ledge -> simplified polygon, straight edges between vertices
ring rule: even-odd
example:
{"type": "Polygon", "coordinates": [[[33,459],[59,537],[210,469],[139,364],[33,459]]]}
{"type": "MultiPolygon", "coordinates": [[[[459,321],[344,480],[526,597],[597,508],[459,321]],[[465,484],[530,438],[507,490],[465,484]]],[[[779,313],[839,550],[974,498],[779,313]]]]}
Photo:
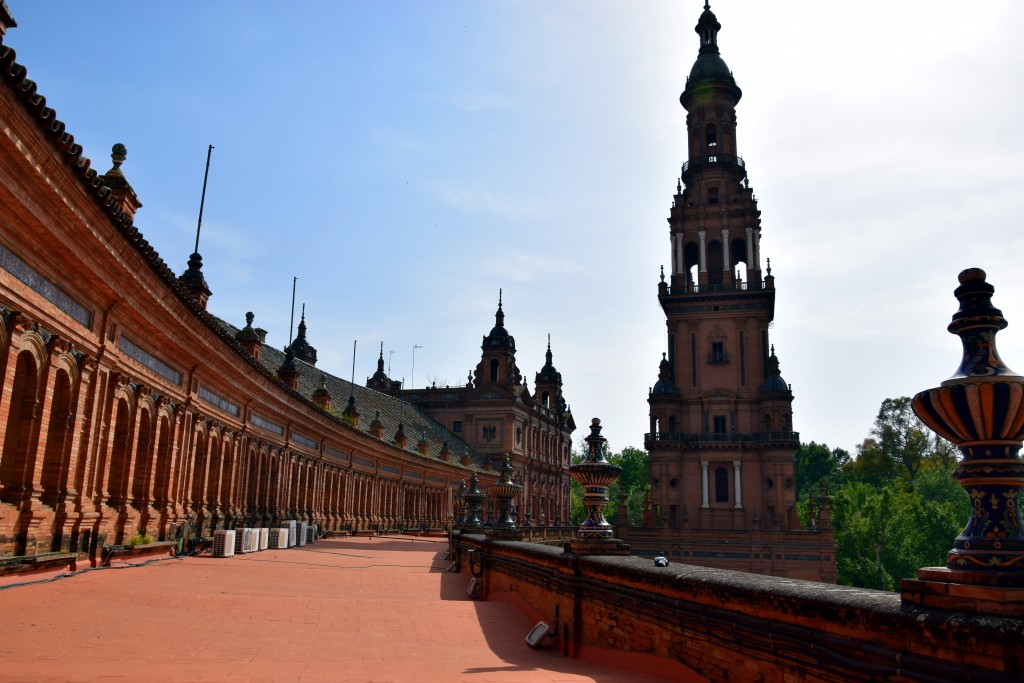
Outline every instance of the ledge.
{"type": "Polygon", "coordinates": [[[73,571],[77,561],[84,558],[82,554],[71,552],[50,552],[32,555],[14,556],[0,558],[0,576],[36,572],[54,569],[64,566],[70,566],[73,571]]]}

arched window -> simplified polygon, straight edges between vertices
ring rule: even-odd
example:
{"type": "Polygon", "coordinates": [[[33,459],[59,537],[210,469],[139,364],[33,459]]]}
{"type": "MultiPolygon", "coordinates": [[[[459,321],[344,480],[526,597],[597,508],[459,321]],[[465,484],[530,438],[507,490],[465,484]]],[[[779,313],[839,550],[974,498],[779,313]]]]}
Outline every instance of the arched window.
{"type": "Polygon", "coordinates": [[[717,130],[714,123],[708,123],[705,129],[705,140],[707,148],[712,148],[717,147],[718,141],[717,130]]]}
{"type": "Polygon", "coordinates": [[[724,467],[718,467],[715,471],[715,501],[721,503],[727,503],[729,500],[728,470],[724,467]]]}
{"type": "Polygon", "coordinates": [[[494,382],[498,381],[499,377],[499,362],[496,358],[490,360],[490,381],[494,382]]]}
{"type": "Polygon", "coordinates": [[[717,240],[712,240],[706,246],[706,250],[708,281],[711,284],[721,284],[723,279],[722,274],[724,263],[724,257],[722,243],[717,240]]]}
{"type": "Polygon", "coordinates": [[[684,268],[686,272],[688,282],[698,282],[699,279],[698,270],[700,260],[699,257],[699,246],[697,242],[687,242],[684,247],[684,268]]]}
{"type": "Polygon", "coordinates": [[[544,391],[542,395],[542,403],[544,407],[550,407],[550,396],[548,391],[544,391]]]}

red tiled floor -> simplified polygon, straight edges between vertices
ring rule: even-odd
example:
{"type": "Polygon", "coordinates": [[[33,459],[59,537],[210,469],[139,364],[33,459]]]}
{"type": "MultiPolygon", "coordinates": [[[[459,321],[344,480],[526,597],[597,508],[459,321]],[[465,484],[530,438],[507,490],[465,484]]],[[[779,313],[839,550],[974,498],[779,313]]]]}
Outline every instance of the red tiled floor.
{"type": "Polygon", "coordinates": [[[563,657],[554,650],[531,650],[523,641],[533,622],[510,602],[473,602],[466,597],[467,578],[443,572],[445,541],[390,538],[321,540],[310,546],[223,558],[202,557],[160,561],[141,567],[88,571],[70,578],[0,591],[0,681],[79,681],[83,682],[194,681],[306,682],[507,681],[591,681],[628,683],[658,679],[563,657]]]}

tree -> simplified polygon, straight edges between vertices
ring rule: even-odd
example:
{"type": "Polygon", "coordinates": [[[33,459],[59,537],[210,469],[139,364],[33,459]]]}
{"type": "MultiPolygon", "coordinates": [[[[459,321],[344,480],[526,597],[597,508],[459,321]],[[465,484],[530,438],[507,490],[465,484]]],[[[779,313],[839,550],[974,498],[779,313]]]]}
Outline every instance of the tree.
{"type": "Polygon", "coordinates": [[[822,485],[830,489],[843,477],[842,468],[851,461],[850,453],[840,448],[831,449],[826,445],[813,442],[802,444],[795,454],[795,474],[797,485],[797,501],[805,500],[808,492],[817,493],[822,485]]]}
{"type": "Polygon", "coordinates": [[[929,442],[927,428],[913,412],[911,406],[911,398],[905,396],[894,399],[885,399],[881,405],[871,435],[876,441],[883,454],[893,462],[898,475],[911,482],[916,478],[929,452],[929,442]]]}

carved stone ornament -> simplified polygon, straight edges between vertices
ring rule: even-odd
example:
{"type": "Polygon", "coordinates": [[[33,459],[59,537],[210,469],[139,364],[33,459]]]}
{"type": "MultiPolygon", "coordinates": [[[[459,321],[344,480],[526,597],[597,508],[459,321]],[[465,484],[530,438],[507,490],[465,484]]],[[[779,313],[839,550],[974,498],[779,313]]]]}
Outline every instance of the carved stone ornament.
{"type": "Polygon", "coordinates": [[[913,409],[923,422],[959,448],[963,458],[952,474],[971,497],[972,515],[947,557],[947,567],[952,570],[1024,572],[1024,529],[1020,508],[1021,493],[1024,488],[1024,463],[1019,456],[1024,436],[1024,378],[1007,367],[996,352],[995,334],[1008,323],[990,301],[995,288],[986,282],[984,270],[973,268],[959,273],[960,286],[953,292],[961,305],[947,329],[961,338],[964,353],[958,370],[937,388],[924,391],[914,396],[913,409]]]}
{"type": "Polygon", "coordinates": [[[593,418],[591,425],[591,433],[585,440],[588,445],[588,454],[582,462],[570,467],[570,476],[584,488],[584,505],[587,511],[587,519],[579,526],[578,536],[582,538],[611,539],[614,535],[614,531],[604,516],[603,510],[609,499],[607,491],[609,486],[616,482],[621,476],[621,467],[609,463],[605,458],[603,452],[606,439],[600,435],[601,429],[599,418],[593,418]]]}

